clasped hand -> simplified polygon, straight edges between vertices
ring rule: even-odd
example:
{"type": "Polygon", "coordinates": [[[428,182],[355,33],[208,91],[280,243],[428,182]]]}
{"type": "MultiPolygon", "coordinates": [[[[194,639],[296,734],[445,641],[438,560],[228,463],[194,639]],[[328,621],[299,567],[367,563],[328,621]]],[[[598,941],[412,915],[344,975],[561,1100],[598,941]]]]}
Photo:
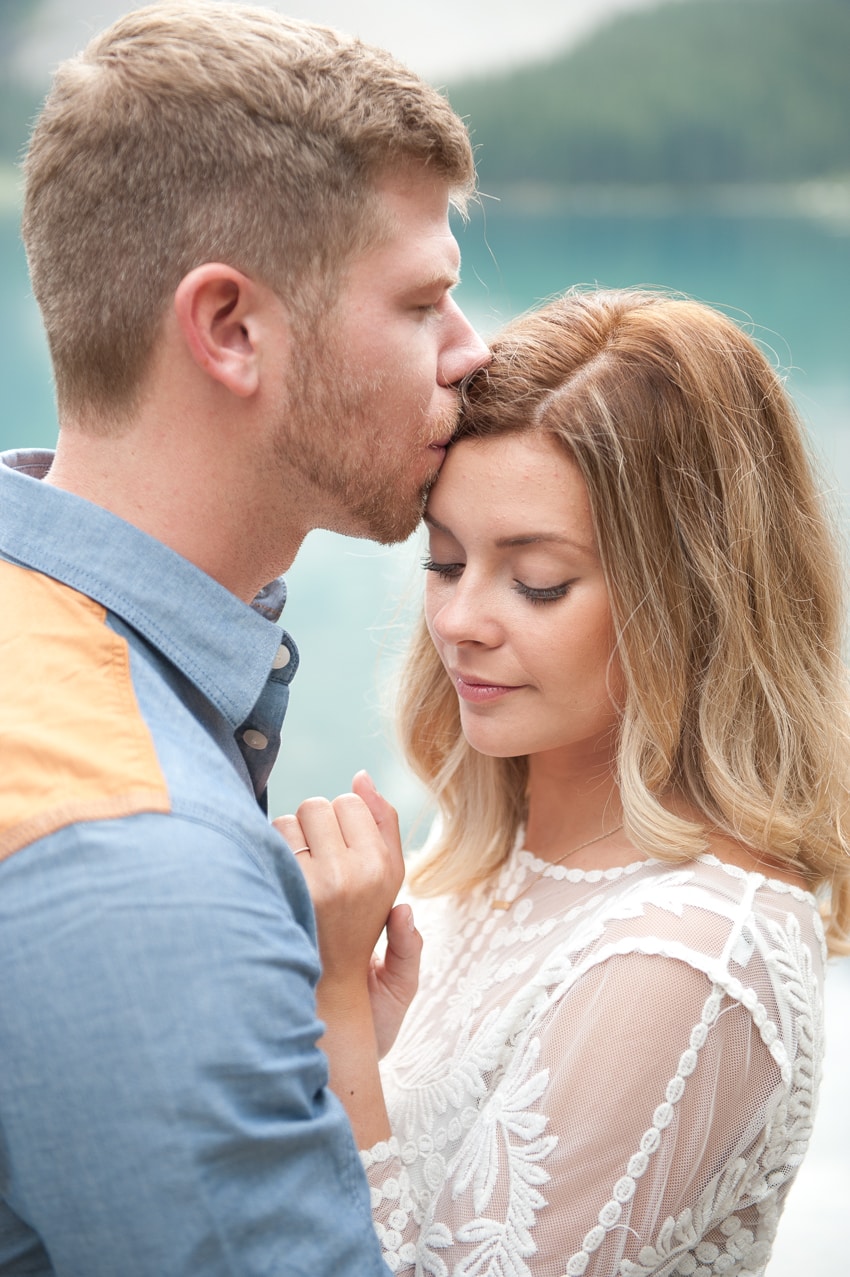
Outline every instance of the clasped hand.
{"type": "Polygon", "coordinates": [[[301,804],[295,815],[285,815],[272,822],[293,849],[310,848],[296,857],[307,883],[314,904],[323,972],[318,992],[320,1013],[326,1020],[349,1011],[368,993],[379,1058],[391,1047],[417,986],[422,941],[414,926],[410,905],[393,905],[405,875],[397,812],[377,791],[367,772],[358,772],[352,783],[352,792],[333,799],[311,798],[301,804]],[[386,952],[380,957],[374,950],[386,929],[386,952]]]}

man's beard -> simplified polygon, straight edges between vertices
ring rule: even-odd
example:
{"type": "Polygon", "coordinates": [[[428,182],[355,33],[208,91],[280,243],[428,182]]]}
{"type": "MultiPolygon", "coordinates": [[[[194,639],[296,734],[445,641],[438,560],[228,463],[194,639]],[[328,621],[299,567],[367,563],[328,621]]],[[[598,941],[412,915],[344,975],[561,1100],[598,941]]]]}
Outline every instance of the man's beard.
{"type": "Polygon", "coordinates": [[[297,341],[287,402],[282,411],[276,453],[283,466],[301,476],[316,493],[318,525],[349,535],[365,537],[387,545],[407,540],[421,519],[429,492],[438,474],[436,453],[433,473],[413,484],[410,479],[414,452],[426,457],[429,444],[448,439],[454,431],[459,409],[455,406],[435,418],[422,409],[422,426],[412,436],[408,422],[399,423],[399,434],[410,441],[402,454],[385,447],[371,425],[381,408],[382,388],[380,379],[357,378],[347,369],[342,352],[335,351],[332,335],[313,329],[309,342],[297,341]],[[341,369],[339,377],[329,370],[341,369]]]}

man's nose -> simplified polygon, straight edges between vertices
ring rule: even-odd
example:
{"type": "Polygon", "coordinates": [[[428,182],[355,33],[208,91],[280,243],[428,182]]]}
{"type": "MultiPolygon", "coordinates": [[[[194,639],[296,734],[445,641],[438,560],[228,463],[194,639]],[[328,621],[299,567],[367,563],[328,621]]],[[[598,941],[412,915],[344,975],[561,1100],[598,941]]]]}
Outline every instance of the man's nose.
{"type": "Polygon", "coordinates": [[[454,385],[476,369],[489,363],[491,356],[489,348],[454,301],[450,300],[453,313],[449,317],[450,328],[440,358],[438,372],[438,379],[441,385],[447,386],[454,385]]]}

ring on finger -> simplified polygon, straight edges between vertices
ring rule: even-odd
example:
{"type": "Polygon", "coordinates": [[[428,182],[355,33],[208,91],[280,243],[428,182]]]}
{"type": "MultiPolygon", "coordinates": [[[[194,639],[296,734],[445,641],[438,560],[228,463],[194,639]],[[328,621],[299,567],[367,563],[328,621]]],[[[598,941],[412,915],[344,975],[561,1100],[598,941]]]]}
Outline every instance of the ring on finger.
{"type": "Polygon", "coordinates": [[[310,847],[305,845],[304,847],[296,848],[291,849],[293,855],[298,855],[304,852],[310,852],[310,847]]]}

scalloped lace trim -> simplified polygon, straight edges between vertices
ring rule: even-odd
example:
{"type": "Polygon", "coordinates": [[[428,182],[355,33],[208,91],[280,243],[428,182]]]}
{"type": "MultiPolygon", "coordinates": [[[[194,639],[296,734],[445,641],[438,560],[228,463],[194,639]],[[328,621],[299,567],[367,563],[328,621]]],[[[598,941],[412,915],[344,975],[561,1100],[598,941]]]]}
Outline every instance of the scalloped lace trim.
{"type": "Polygon", "coordinates": [[[721,860],[711,853],[702,854],[691,861],[674,862],[648,857],[606,870],[586,870],[553,864],[540,858],[523,846],[516,850],[517,862],[543,876],[571,882],[611,882],[632,874],[648,866],[659,866],[669,870],[686,868],[691,863],[702,863],[718,867],[729,876],[740,880],[755,878],[769,886],[778,893],[787,893],[800,902],[809,902],[816,906],[818,902],[813,894],[783,880],[767,876],[759,871],[749,871],[721,860]]]}

